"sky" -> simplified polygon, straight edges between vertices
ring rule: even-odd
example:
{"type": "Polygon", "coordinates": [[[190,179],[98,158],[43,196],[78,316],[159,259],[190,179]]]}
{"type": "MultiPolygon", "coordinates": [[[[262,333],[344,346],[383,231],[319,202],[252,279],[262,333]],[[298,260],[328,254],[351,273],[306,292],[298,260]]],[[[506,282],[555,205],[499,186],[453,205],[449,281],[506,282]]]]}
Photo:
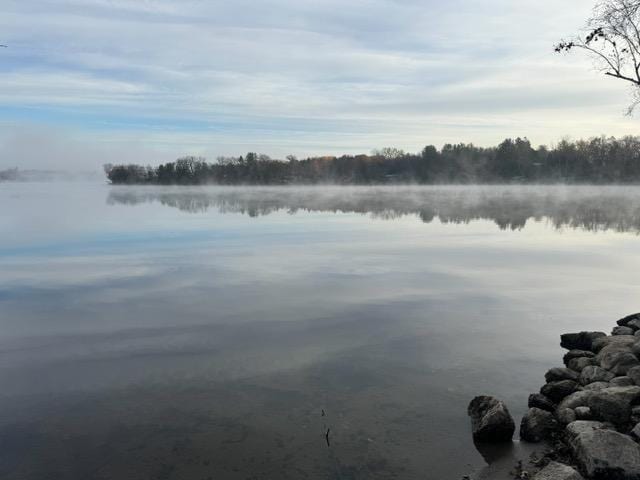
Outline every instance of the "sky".
{"type": "Polygon", "coordinates": [[[97,169],[102,163],[130,162],[156,164],[185,155],[202,155],[213,161],[218,155],[238,155],[255,150],[275,157],[368,152],[391,145],[414,153],[428,144],[464,143],[492,146],[507,137],[526,136],[535,144],[551,145],[563,138],[636,134],[640,119],[623,115],[630,99],[627,85],[598,73],[588,58],[554,54],[553,44],[583,27],[594,3],[588,0],[297,0],[4,0],[0,1],[0,43],[9,47],[0,49],[0,167],[97,169]]]}

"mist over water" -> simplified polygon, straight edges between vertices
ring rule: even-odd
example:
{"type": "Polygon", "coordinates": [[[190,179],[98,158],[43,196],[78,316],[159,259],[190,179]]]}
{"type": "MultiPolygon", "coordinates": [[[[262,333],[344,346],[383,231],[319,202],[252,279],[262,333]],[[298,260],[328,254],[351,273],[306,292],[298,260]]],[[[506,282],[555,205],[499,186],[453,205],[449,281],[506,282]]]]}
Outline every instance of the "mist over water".
{"type": "Polygon", "coordinates": [[[104,185],[27,183],[0,186],[0,443],[0,477],[9,479],[190,478],[358,478],[457,479],[485,462],[472,443],[465,407],[472,396],[486,392],[504,398],[516,416],[523,412],[528,394],[540,385],[542,372],[560,362],[559,333],[576,329],[607,329],[613,320],[637,309],[638,235],[640,228],[640,187],[375,187],[248,188],[112,187],[104,185]],[[331,448],[324,442],[326,429],[331,428],[331,448]]]}
{"type": "Polygon", "coordinates": [[[321,212],[370,214],[374,218],[396,219],[406,215],[417,215],[425,224],[437,220],[443,223],[467,223],[473,220],[492,220],[502,229],[523,229],[529,220],[548,220],[557,228],[582,228],[595,231],[611,229],[622,232],[640,232],[640,189],[633,187],[515,186],[369,187],[320,186],[316,187],[224,187],[211,188],[159,187],[153,188],[137,187],[115,187],[109,192],[108,203],[134,205],[149,202],[156,202],[188,212],[201,213],[213,208],[225,213],[242,213],[254,217],[284,211],[293,214],[300,212],[321,212]]]}

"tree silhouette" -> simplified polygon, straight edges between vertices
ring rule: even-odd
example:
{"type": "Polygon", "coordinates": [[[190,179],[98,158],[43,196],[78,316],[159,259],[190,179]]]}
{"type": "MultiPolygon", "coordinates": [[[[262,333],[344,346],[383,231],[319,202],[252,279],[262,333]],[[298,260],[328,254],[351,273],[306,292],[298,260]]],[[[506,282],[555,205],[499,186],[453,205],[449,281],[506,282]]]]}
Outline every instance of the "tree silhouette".
{"type": "Polygon", "coordinates": [[[555,51],[559,53],[579,49],[584,51],[594,58],[605,75],[630,83],[633,87],[634,99],[628,111],[629,115],[640,102],[640,0],[606,0],[597,4],[582,36],[578,35],[570,39],[560,41],[555,47],[555,51]]]}

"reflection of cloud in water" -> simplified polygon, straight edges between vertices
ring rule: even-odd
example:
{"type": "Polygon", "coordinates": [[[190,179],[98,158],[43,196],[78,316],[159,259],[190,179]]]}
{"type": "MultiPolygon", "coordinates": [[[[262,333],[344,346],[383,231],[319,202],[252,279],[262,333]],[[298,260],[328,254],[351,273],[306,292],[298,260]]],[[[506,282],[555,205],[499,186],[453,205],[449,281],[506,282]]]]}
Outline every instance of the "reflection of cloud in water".
{"type": "Polygon", "coordinates": [[[283,210],[293,214],[299,211],[370,214],[375,218],[394,219],[407,215],[418,215],[424,223],[430,223],[436,218],[445,223],[467,223],[473,220],[485,219],[492,220],[502,229],[522,229],[529,219],[547,219],[556,228],[580,228],[592,231],[613,230],[623,232],[640,233],[640,189],[624,187],[493,187],[248,187],[244,188],[220,187],[189,188],[185,187],[112,187],[107,203],[133,205],[154,201],[186,212],[201,213],[213,208],[222,213],[241,213],[254,218],[283,210]]]}

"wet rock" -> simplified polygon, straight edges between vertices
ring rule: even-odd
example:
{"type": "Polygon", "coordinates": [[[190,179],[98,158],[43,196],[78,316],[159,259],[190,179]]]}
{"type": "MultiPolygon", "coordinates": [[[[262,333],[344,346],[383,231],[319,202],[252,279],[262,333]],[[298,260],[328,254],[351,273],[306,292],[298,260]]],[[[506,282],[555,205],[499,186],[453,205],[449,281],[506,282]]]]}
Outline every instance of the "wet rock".
{"type": "Polygon", "coordinates": [[[635,332],[633,328],[625,326],[615,326],[612,331],[612,335],[634,335],[635,332]]]}
{"type": "Polygon", "coordinates": [[[566,428],[566,433],[570,440],[581,434],[587,432],[604,429],[610,428],[608,425],[601,422],[595,421],[591,421],[580,420],[570,423],[566,428]]]}
{"type": "Polygon", "coordinates": [[[632,423],[640,423],[640,405],[636,406],[632,406],[630,419],[632,423]]]}
{"type": "Polygon", "coordinates": [[[592,346],[591,350],[596,353],[601,351],[605,347],[613,345],[624,346],[630,347],[639,340],[635,336],[631,335],[617,335],[615,336],[610,336],[598,337],[592,342],[592,346]]]}
{"type": "Polygon", "coordinates": [[[547,383],[555,381],[568,380],[578,381],[579,375],[576,371],[566,368],[551,368],[545,375],[545,379],[547,383]]]}
{"type": "Polygon", "coordinates": [[[567,425],[572,423],[576,421],[577,417],[574,409],[570,408],[558,408],[556,412],[556,417],[559,423],[563,425],[567,425]]]}
{"type": "Polygon", "coordinates": [[[563,409],[574,409],[581,406],[589,406],[590,401],[596,393],[595,391],[583,390],[574,393],[563,399],[560,403],[557,408],[557,412],[563,409]]]}
{"type": "Polygon", "coordinates": [[[578,358],[573,358],[568,361],[567,366],[571,369],[577,372],[581,372],[585,367],[592,365],[598,364],[595,358],[585,357],[580,357],[578,358]]]}
{"type": "Polygon", "coordinates": [[[585,406],[591,409],[594,418],[612,423],[618,425],[623,425],[629,421],[632,406],[640,399],[640,387],[636,386],[631,386],[627,387],[609,387],[598,391],[592,390],[584,390],[576,392],[565,398],[558,406],[556,411],[558,416],[563,409],[575,409],[579,407],[585,406]]]}
{"type": "Polygon", "coordinates": [[[609,381],[610,385],[613,386],[630,386],[634,385],[634,382],[630,377],[626,376],[618,376],[620,377],[616,377],[609,381]]]}
{"type": "Polygon", "coordinates": [[[612,351],[604,353],[600,359],[600,363],[603,368],[612,372],[615,376],[626,375],[629,369],[640,365],[637,357],[632,352],[618,351],[612,351]]]}
{"type": "Polygon", "coordinates": [[[586,350],[575,350],[575,349],[567,352],[563,357],[563,361],[566,367],[570,359],[576,358],[587,357],[591,358],[595,357],[595,355],[592,351],[586,350]]]}
{"type": "Polygon", "coordinates": [[[597,366],[588,366],[583,369],[579,375],[579,382],[583,385],[587,385],[596,382],[608,382],[616,376],[609,371],[601,367],[597,366]]]}
{"type": "Polygon", "coordinates": [[[582,476],[577,471],[571,467],[557,462],[552,461],[544,468],[533,477],[533,480],[584,480],[582,476]]]}
{"type": "Polygon", "coordinates": [[[558,428],[558,424],[555,419],[553,414],[548,411],[536,408],[530,408],[523,418],[521,423],[520,432],[521,439],[529,442],[536,443],[548,438],[552,432],[558,428]]]}
{"type": "Polygon", "coordinates": [[[593,397],[590,398],[588,404],[594,414],[598,419],[618,425],[623,425],[629,421],[631,413],[631,406],[640,399],[640,387],[636,386],[628,387],[610,387],[594,393],[593,397]]]}
{"type": "Polygon", "coordinates": [[[593,415],[590,408],[589,407],[581,406],[574,409],[577,420],[591,420],[593,417],[593,415]]]}
{"type": "Polygon", "coordinates": [[[480,442],[493,443],[511,441],[515,430],[515,424],[511,415],[504,402],[490,396],[478,396],[471,401],[468,408],[468,415],[471,417],[473,437],[476,442],[480,442]]]}
{"type": "Polygon", "coordinates": [[[593,391],[597,391],[605,389],[611,387],[610,383],[606,382],[594,382],[583,387],[583,390],[593,391]]]}
{"type": "Polygon", "coordinates": [[[628,370],[626,375],[633,381],[635,385],[640,385],[640,366],[636,367],[632,367],[632,368],[628,370]]]}
{"type": "Polygon", "coordinates": [[[631,321],[640,319],[640,313],[636,313],[627,316],[617,321],[618,326],[627,326],[631,321]]]}
{"type": "Polygon", "coordinates": [[[601,337],[606,337],[605,332],[588,332],[584,331],[577,333],[568,333],[561,335],[561,346],[569,350],[591,350],[593,341],[601,337]]]}
{"type": "Polygon", "coordinates": [[[553,412],[555,409],[555,404],[547,397],[539,393],[535,393],[530,395],[528,399],[528,408],[538,408],[544,410],[553,412]]]}
{"type": "Polygon", "coordinates": [[[611,430],[598,429],[584,432],[576,436],[569,442],[575,459],[582,471],[590,478],[613,480],[640,480],[640,447],[630,437],[611,430]]]}
{"type": "Polygon", "coordinates": [[[578,383],[574,381],[570,380],[561,380],[563,381],[550,382],[546,384],[541,388],[540,393],[544,395],[553,401],[558,402],[578,389],[578,383]]]}

